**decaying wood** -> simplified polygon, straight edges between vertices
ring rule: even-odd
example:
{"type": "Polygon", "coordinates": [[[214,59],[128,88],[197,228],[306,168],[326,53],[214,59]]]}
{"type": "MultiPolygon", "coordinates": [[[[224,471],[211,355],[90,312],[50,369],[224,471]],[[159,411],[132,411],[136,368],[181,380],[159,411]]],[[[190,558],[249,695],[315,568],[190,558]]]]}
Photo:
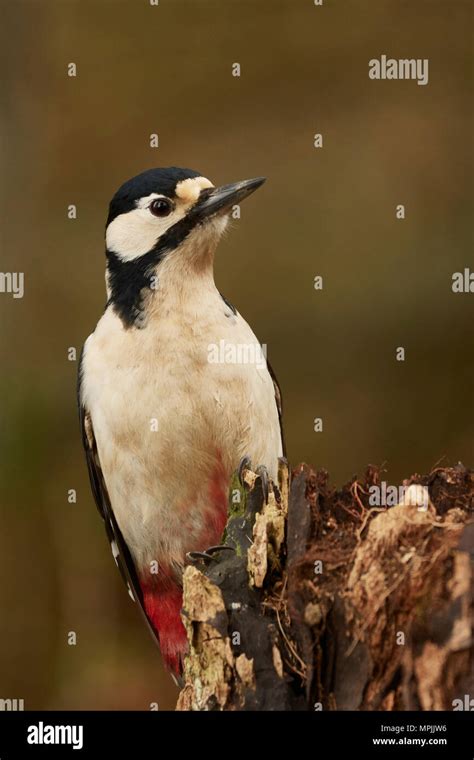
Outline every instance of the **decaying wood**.
{"type": "Polygon", "coordinates": [[[246,469],[242,485],[236,476],[231,484],[229,518],[223,542],[235,551],[222,551],[214,561],[185,569],[183,616],[188,635],[189,653],[185,665],[185,684],[178,701],[179,710],[405,710],[452,709],[474,693],[474,473],[461,466],[437,469],[425,477],[414,476],[406,482],[403,498],[393,506],[373,507],[370,502],[371,488],[380,485],[380,470],[369,466],[363,481],[355,479],[338,492],[329,486],[327,473],[301,465],[293,474],[290,487],[287,464],[281,462],[278,484],[269,483],[268,494],[261,475],[246,469]]]}

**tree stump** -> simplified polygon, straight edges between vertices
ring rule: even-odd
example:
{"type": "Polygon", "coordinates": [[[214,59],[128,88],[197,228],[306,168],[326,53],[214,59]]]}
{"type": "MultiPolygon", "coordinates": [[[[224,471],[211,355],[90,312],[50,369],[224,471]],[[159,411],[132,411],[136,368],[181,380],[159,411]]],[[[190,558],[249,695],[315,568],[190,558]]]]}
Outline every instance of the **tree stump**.
{"type": "Polygon", "coordinates": [[[453,468],[437,468],[425,477],[414,475],[403,483],[403,495],[384,506],[373,506],[374,495],[383,487],[380,469],[369,465],[363,480],[354,479],[341,490],[331,489],[326,472],[301,465],[292,473],[291,486],[287,464],[281,460],[277,485],[251,470],[244,471],[241,483],[235,475],[230,488],[229,517],[223,541],[235,551],[223,551],[211,563],[188,567],[184,574],[183,616],[190,644],[184,671],[185,684],[178,701],[178,710],[461,710],[467,694],[474,695],[474,473],[460,464],[453,468]]]}

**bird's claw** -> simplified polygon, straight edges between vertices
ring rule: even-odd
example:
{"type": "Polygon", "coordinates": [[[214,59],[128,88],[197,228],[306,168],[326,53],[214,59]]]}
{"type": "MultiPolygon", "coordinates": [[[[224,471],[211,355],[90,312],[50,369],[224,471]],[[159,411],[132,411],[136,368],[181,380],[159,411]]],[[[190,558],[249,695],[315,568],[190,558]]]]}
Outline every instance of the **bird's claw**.
{"type": "MultiPolygon", "coordinates": [[[[260,465],[255,471],[255,473],[261,480],[265,503],[268,503],[269,493],[269,476],[267,468],[263,465],[260,465]]],[[[239,481],[242,487],[246,485],[243,477],[244,471],[252,468],[251,460],[248,456],[244,456],[239,463],[238,474],[239,481]]]]}
{"type": "Polygon", "coordinates": [[[243,474],[246,469],[251,469],[251,460],[248,456],[244,456],[240,461],[238,469],[238,478],[240,483],[243,488],[245,485],[243,478],[243,474]]]}
{"type": "Polygon", "coordinates": [[[215,545],[217,546],[213,546],[209,547],[206,551],[206,554],[211,555],[213,555],[220,552],[221,551],[230,551],[235,552],[235,549],[233,547],[226,545],[215,545]]]}
{"type": "Polygon", "coordinates": [[[212,556],[205,552],[195,551],[191,551],[186,553],[186,557],[188,561],[192,563],[196,563],[201,561],[208,562],[212,560],[212,556]]]}
{"type": "Polygon", "coordinates": [[[257,468],[256,473],[261,479],[262,487],[264,498],[265,504],[268,504],[269,494],[269,476],[267,468],[263,464],[257,468]]]}
{"type": "Polygon", "coordinates": [[[192,551],[187,553],[186,556],[189,562],[193,563],[193,564],[201,562],[208,564],[216,558],[215,555],[225,550],[234,552],[236,550],[232,547],[227,545],[218,545],[209,547],[205,552],[197,551],[192,551]]]}

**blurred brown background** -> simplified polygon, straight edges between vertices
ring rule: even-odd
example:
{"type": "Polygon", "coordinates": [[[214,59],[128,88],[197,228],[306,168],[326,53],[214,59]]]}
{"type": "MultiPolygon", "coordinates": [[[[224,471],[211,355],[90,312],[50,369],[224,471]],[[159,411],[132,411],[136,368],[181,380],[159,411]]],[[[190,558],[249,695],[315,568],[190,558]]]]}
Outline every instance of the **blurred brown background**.
{"type": "Polygon", "coordinates": [[[427,472],[436,462],[472,464],[473,295],[451,293],[451,274],[473,264],[469,213],[471,204],[470,1],[366,0],[313,4],[313,0],[166,0],[151,8],[147,0],[2,0],[2,229],[1,270],[25,272],[25,298],[0,293],[1,361],[0,698],[25,698],[25,708],[148,709],[151,701],[172,709],[176,692],[161,667],[159,655],[117,572],[90,492],[82,456],[75,404],[76,362],[67,361],[67,347],[80,347],[105,305],[103,231],[110,196],[125,179],[147,168],[174,164],[197,169],[217,184],[264,174],[269,182],[242,206],[242,218],[219,248],[216,266],[217,285],[245,316],[267,348],[284,393],[286,438],[291,462],[305,460],[328,469],[336,486],[370,463],[386,463],[388,482],[395,484],[414,471],[427,472]],[[397,58],[429,58],[429,83],[368,80],[368,60],[383,54],[397,58]],[[324,433],[313,433],[313,418],[323,417],[324,433]],[[406,205],[406,220],[395,219],[395,205],[406,205]],[[67,220],[67,205],[77,204],[78,219],[67,220]],[[314,292],[313,277],[324,276],[324,291],[314,292]],[[406,362],[395,361],[396,346],[406,347],[406,362]],[[314,133],[323,133],[324,149],[313,148],[314,133]],[[159,149],[149,148],[149,134],[159,133],[159,149]],[[66,76],[69,62],[77,63],[77,78],[66,76]],[[233,62],[241,63],[241,78],[230,75],[233,62]],[[77,504],[66,501],[70,488],[77,488],[77,504]],[[67,646],[68,631],[77,633],[77,646],[67,646]]]}

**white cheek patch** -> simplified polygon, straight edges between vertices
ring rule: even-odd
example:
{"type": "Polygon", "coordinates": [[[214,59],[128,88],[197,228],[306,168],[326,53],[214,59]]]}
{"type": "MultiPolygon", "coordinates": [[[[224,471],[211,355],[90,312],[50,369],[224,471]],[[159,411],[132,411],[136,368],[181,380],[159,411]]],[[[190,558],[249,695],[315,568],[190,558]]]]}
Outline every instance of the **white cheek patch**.
{"type": "Polygon", "coordinates": [[[194,178],[188,178],[178,183],[175,190],[176,196],[182,200],[187,204],[193,204],[198,200],[201,190],[206,188],[215,187],[210,180],[204,177],[196,177],[194,178]]]}
{"type": "Polygon", "coordinates": [[[137,204],[137,208],[116,217],[109,225],[106,232],[106,245],[109,250],[114,253],[123,261],[130,261],[143,255],[152,249],[163,234],[185,216],[185,208],[176,208],[169,216],[161,218],[153,216],[148,208],[152,200],[162,197],[160,194],[154,193],[140,199],[137,204]]]}

